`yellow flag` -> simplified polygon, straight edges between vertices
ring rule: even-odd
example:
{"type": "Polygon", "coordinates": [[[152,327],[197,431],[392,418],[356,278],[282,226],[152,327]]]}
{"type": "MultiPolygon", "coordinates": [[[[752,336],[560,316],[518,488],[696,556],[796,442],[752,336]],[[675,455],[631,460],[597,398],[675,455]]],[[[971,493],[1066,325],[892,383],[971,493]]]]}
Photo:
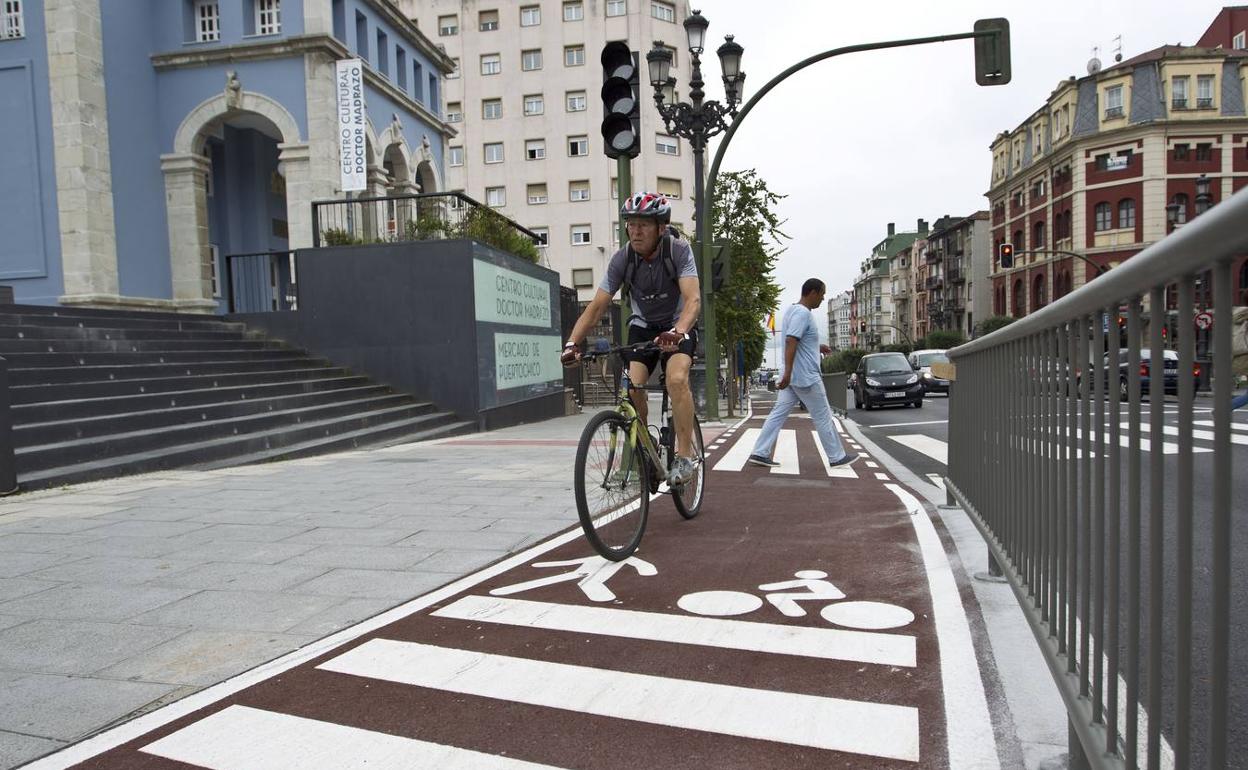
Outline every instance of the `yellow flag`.
{"type": "Polygon", "coordinates": [[[775,318],[775,314],[773,313],[768,315],[767,326],[768,330],[774,333],[776,330],[775,318]]]}

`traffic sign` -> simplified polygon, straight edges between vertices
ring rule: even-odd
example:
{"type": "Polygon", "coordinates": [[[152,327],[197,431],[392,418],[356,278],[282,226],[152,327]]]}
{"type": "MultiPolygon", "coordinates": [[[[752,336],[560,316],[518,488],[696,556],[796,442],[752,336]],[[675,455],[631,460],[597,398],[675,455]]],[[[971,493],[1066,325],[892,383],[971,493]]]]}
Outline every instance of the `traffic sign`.
{"type": "Polygon", "coordinates": [[[1213,324],[1213,315],[1207,311],[1203,311],[1195,314],[1195,324],[1198,329],[1203,330],[1209,330],[1213,324]]]}

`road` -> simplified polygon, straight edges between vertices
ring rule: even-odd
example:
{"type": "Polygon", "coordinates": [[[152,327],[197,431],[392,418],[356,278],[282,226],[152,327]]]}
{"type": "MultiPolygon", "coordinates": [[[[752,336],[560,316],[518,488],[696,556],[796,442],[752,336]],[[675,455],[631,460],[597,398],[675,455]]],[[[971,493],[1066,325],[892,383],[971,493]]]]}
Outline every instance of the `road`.
{"type": "MultiPolygon", "coordinates": [[[[1206,397],[1196,402],[1193,471],[1194,498],[1192,507],[1194,583],[1193,597],[1195,685],[1192,693],[1194,766],[1202,766],[1206,741],[1208,678],[1200,674],[1207,664],[1210,606],[1209,573],[1213,543],[1210,526],[1212,473],[1211,404],[1206,397]]],[[[1248,757],[1248,502],[1248,410],[1236,411],[1232,462],[1232,567],[1231,714],[1230,756],[1248,757]]],[[[862,426],[865,434],[921,478],[937,481],[946,473],[949,403],[945,396],[932,395],[921,409],[901,407],[872,410],[851,410],[851,418],[862,426]]],[[[1177,571],[1177,516],[1174,503],[1177,455],[1178,405],[1171,396],[1165,405],[1163,460],[1166,509],[1162,539],[1164,555],[1162,642],[1163,719],[1162,734],[1173,743],[1175,725],[1171,717],[1175,694],[1177,600],[1174,576],[1177,571]]],[[[1141,609],[1141,655],[1146,665],[1149,647],[1149,572],[1147,564],[1150,539],[1148,501],[1151,453],[1145,450],[1141,459],[1141,584],[1144,592],[1141,609]]],[[[1121,584],[1124,598],[1129,572],[1125,553],[1132,523],[1126,514],[1127,476],[1124,463],[1122,477],[1121,584]]],[[[1142,439],[1147,443],[1148,402],[1142,406],[1142,439]]],[[[1125,619],[1119,634],[1124,641],[1121,658],[1125,663],[1125,640],[1128,635],[1125,619]]],[[[1125,447],[1127,427],[1124,420],[1121,436],[1125,447]]],[[[1145,675],[1141,687],[1147,687],[1145,675]]]]}

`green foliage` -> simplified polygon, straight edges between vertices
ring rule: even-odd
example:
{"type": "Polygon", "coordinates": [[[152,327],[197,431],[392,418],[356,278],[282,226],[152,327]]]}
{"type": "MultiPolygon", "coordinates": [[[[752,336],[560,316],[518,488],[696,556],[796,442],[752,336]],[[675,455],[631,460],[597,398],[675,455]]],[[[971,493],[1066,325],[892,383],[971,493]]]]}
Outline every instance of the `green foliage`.
{"type": "Polygon", "coordinates": [[[881,352],[899,352],[907,355],[912,352],[914,348],[910,344],[904,343],[900,343],[898,344],[892,344],[886,345],[881,348],[881,352]]]}
{"type": "Polygon", "coordinates": [[[967,341],[964,336],[960,331],[954,330],[938,330],[930,332],[924,340],[924,344],[926,348],[937,349],[949,349],[963,344],[967,341]]]}
{"type": "Polygon", "coordinates": [[[450,225],[439,213],[431,211],[420,215],[417,219],[409,221],[405,224],[405,236],[407,240],[417,241],[428,240],[437,240],[445,238],[450,225]]]}
{"type": "Polygon", "coordinates": [[[764,181],[752,170],[724,173],[719,176],[711,211],[713,230],[719,238],[730,242],[732,251],[731,271],[722,289],[712,295],[722,354],[734,348],[738,339],[746,343],[746,370],[752,370],[761,365],[767,335],[761,328],[762,321],[778,304],[781,289],[774,279],[775,261],[784,250],[779,244],[789,237],[780,230],[782,224],[775,212],[777,205],[785,196],[771,192],[764,181]]]}
{"type": "Polygon", "coordinates": [[[541,258],[534,243],[521,232],[515,229],[510,221],[501,215],[485,207],[476,207],[466,211],[452,237],[458,237],[477,241],[535,263],[541,258]]]}
{"type": "Polygon", "coordinates": [[[363,239],[353,236],[350,232],[345,229],[339,228],[330,228],[322,231],[322,243],[327,246],[334,246],[357,245],[364,243],[363,239]]]}
{"type": "Polygon", "coordinates": [[[996,315],[988,318],[981,322],[978,326],[979,337],[989,334],[1013,323],[1016,319],[1011,316],[996,315]]]}
{"type": "Polygon", "coordinates": [[[862,349],[846,349],[827,357],[821,363],[821,370],[825,372],[852,372],[856,370],[860,359],[869,352],[862,349]]]}

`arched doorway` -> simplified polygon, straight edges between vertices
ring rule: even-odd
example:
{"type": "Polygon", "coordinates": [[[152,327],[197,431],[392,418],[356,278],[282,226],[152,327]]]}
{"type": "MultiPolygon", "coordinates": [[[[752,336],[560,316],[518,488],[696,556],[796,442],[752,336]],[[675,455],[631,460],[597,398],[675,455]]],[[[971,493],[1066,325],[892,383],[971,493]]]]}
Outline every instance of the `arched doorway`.
{"type": "MultiPolygon", "coordinates": [[[[278,251],[310,245],[308,202],[287,192],[308,188],[308,149],[291,114],[279,103],[264,95],[245,91],[231,72],[225,92],[203,102],[188,114],[175,133],[174,152],[161,157],[166,189],[173,299],[183,309],[223,312],[228,306],[231,286],[227,286],[226,255],[278,251]]],[[[257,260],[256,277],[235,276],[239,280],[250,280],[258,293],[265,286],[278,298],[286,295],[282,287],[292,282],[288,262],[281,271],[272,259],[257,260]]]]}

